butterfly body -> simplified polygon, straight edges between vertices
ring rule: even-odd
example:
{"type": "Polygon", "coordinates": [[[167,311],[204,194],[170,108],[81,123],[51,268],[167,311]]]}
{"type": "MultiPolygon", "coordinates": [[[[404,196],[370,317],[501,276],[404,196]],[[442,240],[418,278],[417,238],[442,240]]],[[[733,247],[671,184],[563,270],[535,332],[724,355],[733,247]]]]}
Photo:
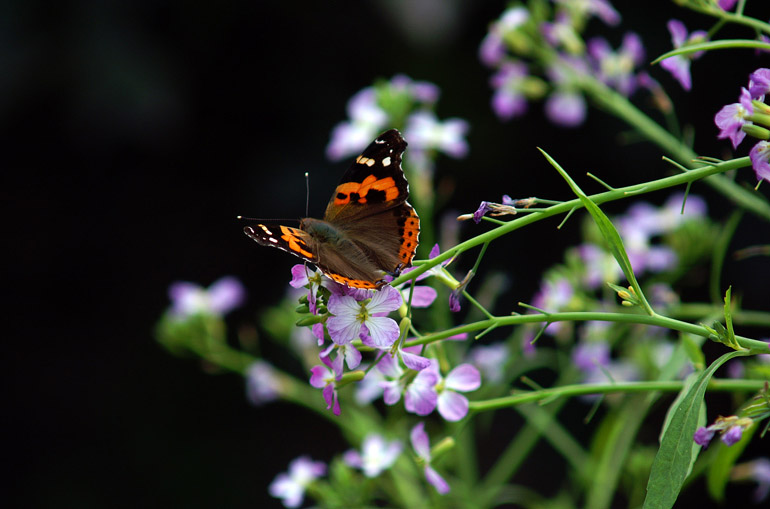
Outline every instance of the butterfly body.
{"type": "Polygon", "coordinates": [[[275,227],[262,224],[244,229],[246,234],[261,245],[280,248],[316,265],[321,271],[335,281],[353,288],[377,289],[386,284],[385,274],[397,275],[403,269],[410,266],[419,241],[419,218],[408,201],[408,184],[401,168],[401,156],[408,144],[397,130],[392,129],[381,135],[368,146],[344,174],[327,206],[323,220],[312,218],[301,219],[299,229],[281,225],[275,227]]]}

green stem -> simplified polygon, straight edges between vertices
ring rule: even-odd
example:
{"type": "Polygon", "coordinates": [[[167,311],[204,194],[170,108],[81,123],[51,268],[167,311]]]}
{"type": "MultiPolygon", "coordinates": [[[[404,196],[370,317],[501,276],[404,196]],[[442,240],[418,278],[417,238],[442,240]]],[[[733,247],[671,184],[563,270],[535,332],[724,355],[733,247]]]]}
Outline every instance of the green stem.
{"type": "MultiPolygon", "coordinates": [[[[656,144],[676,160],[687,167],[693,167],[693,162],[698,156],[694,151],[637,108],[624,96],[589,76],[582,79],[579,83],[590,97],[614,115],[623,120],[647,139],[656,144]]],[[[709,185],[738,205],[765,219],[770,221],[770,204],[755,193],[743,188],[731,180],[723,176],[715,176],[704,181],[709,185]]]]}
{"type": "MultiPolygon", "coordinates": [[[[586,395],[620,393],[639,393],[656,391],[667,392],[679,392],[684,385],[684,381],[641,381],[639,382],[627,382],[607,384],[578,384],[549,388],[481,401],[470,401],[470,409],[475,412],[479,412],[495,410],[556,397],[563,398],[586,395]]],[[[714,392],[756,392],[764,386],[765,380],[723,379],[713,379],[709,382],[708,390],[714,392]]]]}
{"type": "MultiPolygon", "coordinates": [[[[416,269],[400,276],[390,283],[395,286],[420,275],[426,271],[457,254],[493,240],[527,225],[550,217],[568,212],[573,209],[583,208],[583,204],[579,198],[571,200],[549,207],[541,212],[526,215],[513,220],[459,244],[449,249],[428,261],[419,265],[416,269]]],[[[625,198],[629,195],[637,195],[682,185],[711,176],[751,165],[750,157],[744,157],[716,164],[690,170],[671,176],[645,183],[628,186],[588,196],[596,205],[625,198]]],[[[770,218],[770,204],[760,200],[767,209],[767,217],[770,218]]]]}
{"type": "MultiPolygon", "coordinates": [[[[406,346],[411,346],[431,343],[458,334],[471,332],[485,329],[494,325],[500,326],[517,325],[528,323],[549,323],[561,321],[600,321],[643,324],[663,327],[708,338],[712,335],[702,326],[685,322],[657,314],[653,315],[631,314],[604,312],[564,312],[562,313],[533,314],[498,317],[491,319],[474,322],[443,331],[425,335],[406,343],[406,346]]],[[[741,336],[735,336],[742,348],[750,349],[752,353],[770,353],[770,348],[766,342],[752,339],[741,336]]]]}

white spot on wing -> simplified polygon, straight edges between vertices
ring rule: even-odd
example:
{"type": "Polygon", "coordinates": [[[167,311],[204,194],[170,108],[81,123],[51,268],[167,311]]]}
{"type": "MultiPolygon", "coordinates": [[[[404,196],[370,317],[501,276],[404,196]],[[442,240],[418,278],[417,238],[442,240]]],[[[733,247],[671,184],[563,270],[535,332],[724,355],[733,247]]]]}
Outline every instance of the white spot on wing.
{"type": "Polygon", "coordinates": [[[382,161],[383,166],[387,167],[388,166],[391,164],[391,158],[389,157],[385,157],[382,161]]]}

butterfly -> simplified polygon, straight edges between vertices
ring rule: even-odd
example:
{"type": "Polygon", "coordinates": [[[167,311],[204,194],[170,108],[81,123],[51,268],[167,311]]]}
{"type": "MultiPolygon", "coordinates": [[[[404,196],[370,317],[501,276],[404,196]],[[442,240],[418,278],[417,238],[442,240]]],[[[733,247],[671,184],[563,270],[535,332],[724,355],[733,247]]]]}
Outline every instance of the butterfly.
{"type": "Polygon", "coordinates": [[[410,266],[417,248],[420,228],[419,216],[408,202],[409,187],[401,166],[402,155],[408,144],[397,129],[390,129],[379,136],[358,156],[342,177],[327,206],[323,219],[302,218],[298,228],[281,225],[271,227],[264,224],[244,228],[245,234],[261,245],[282,249],[317,266],[323,273],[336,282],[353,288],[378,289],[387,283],[385,275],[397,276],[402,270],[410,266]]]}

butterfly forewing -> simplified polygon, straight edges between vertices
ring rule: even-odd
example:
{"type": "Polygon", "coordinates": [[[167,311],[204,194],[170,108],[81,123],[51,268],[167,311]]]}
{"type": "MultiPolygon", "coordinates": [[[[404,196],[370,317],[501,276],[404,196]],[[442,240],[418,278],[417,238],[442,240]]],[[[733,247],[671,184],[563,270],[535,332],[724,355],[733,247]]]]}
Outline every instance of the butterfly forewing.
{"type": "Polygon", "coordinates": [[[397,130],[391,129],[378,137],[358,156],[342,177],[326,209],[325,220],[330,222],[352,220],[359,217],[376,214],[381,211],[398,205],[408,198],[408,184],[401,168],[402,155],[408,144],[397,130]]]}

